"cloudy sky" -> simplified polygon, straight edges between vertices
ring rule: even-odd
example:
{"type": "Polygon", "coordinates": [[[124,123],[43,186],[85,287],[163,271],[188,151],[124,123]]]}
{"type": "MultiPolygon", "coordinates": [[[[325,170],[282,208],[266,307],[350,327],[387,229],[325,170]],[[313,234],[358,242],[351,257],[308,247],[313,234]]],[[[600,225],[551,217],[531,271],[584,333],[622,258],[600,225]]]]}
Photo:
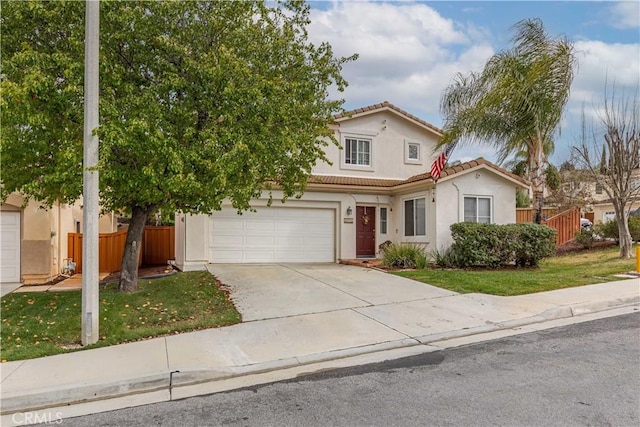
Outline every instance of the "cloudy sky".
{"type": "MultiPolygon", "coordinates": [[[[351,109],[388,101],[437,126],[442,126],[439,104],[441,93],[450,83],[452,76],[459,72],[480,71],[490,56],[511,46],[512,25],[523,19],[540,17],[551,36],[563,36],[574,42],[579,65],[572,87],[571,97],[561,127],[561,134],[556,137],[556,151],[550,160],[558,165],[569,158],[570,146],[577,143],[580,125],[580,114],[583,104],[588,114],[601,104],[606,81],[628,91],[640,87],[640,2],[524,1],[335,1],[310,1],[312,11],[309,35],[314,42],[329,41],[338,57],[359,53],[359,60],[344,67],[343,74],[350,85],[341,96],[346,100],[345,109],[351,109]]],[[[480,146],[465,146],[455,149],[451,159],[465,161],[481,156],[495,161],[493,150],[480,146]]]]}

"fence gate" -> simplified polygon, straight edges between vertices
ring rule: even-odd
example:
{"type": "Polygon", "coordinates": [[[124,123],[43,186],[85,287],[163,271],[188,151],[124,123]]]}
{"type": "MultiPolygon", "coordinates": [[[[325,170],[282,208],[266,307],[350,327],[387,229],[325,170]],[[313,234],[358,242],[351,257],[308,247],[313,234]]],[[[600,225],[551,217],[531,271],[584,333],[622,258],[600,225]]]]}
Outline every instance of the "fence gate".
{"type": "MultiPolygon", "coordinates": [[[[138,265],[160,265],[167,264],[167,261],[175,259],[175,226],[145,226],[138,265]]],[[[120,265],[126,242],[127,229],[111,233],[99,233],[99,272],[110,273],[120,270],[120,265]]],[[[76,273],[82,273],[82,233],[68,233],[68,255],[76,264],[76,273]]]]}

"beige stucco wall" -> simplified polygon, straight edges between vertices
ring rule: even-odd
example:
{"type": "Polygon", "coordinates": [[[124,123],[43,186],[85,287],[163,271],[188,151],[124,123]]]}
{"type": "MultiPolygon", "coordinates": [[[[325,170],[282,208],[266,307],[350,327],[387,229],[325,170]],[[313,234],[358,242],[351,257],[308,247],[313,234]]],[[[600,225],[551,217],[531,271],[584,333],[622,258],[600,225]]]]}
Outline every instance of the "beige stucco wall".
{"type": "MultiPolygon", "coordinates": [[[[82,202],[78,201],[72,205],[61,203],[56,203],[49,208],[42,208],[38,202],[31,201],[25,204],[24,198],[16,193],[11,193],[0,210],[21,211],[21,272],[22,282],[26,284],[44,283],[57,276],[68,253],[68,233],[76,232],[76,222],[82,227],[82,202]]],[[[106,233],[116,231],[117,227],[115,214],[107,214],[100,217],[100,233],[106,233]]]]}
{"type": "Polygon", "coordinates": [[[490,197],[492,201],[492,223],[501,224],[515,223],[516,218],[515,214],[516,208],[515,200],[516,184],[498,175],[483,167],[468,170],[464,175],[454,175],[449,179],[445,178],[437,184],[435,194],[435,212],[436,224],[429,224],[436,229],[431,231],[436,235],[436,240],[431,242],[431,247],[439,249],[448,247],[452,242],[450,231],[451,224],[464,221],[464,196],[477,196],[490,197]]]}
{"type": "Polygon", "coordinates": [[[344,164],[344,151],[332,144],[325,148],[325,152],[332,165],[322,162],[315,166],[312,173],[317,174],[351,176],[374,178],[397,178],[402,179],[422,173],[427,172],[436,156],[432,155],[433,148],[437,142],[437,135],[420,126],[412,123],[389,111],[381,111],[368,115],[354,118],[340,123],[334,135],[343,147],[345,137],[362,137],[372,140],[372,168],[344,164]],[[405,148],[408,141],[420,144],[420,163],[405,162],[405,148]]]}

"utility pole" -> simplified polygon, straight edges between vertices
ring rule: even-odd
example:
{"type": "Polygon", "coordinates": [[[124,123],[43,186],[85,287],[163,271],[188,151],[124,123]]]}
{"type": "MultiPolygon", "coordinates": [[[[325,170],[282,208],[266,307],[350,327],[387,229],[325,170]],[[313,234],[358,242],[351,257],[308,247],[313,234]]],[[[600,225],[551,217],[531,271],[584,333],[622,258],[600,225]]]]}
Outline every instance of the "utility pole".
{"type": "Polygon", "coordinates": [[[99,335],[99,262],[98,252],[99,234],[99,177],[97,168],[98,162],[99,145],[98,136],[94,134],[99,124],[99,105],[98,101],[99,79],[99,0],[87,0],[85,18],[85,53],[84,76],[84,128],[83,151],[83,217],[82,284],[82,345],[88,345],[97,342],[99,335]]]}

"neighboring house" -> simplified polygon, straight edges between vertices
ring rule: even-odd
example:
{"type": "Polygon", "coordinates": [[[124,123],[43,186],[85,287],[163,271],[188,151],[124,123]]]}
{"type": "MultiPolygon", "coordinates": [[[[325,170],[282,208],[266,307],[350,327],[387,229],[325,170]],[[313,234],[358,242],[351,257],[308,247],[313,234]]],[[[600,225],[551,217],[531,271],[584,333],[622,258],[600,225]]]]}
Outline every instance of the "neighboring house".
{"type": "MultiPolygon", "coordinates": [[[[589,188],[592,189],[594,202],[589,208],[593,213],[593,222],[596,223],[605,222],[616,219],[615,210],[612,202],[605,190],[600,186],[593,183],[588,183],[589,188]]],[[[635,195],[632,202],[628,208],[631,211],[640,208],[640,168],[636,168],[632,173],[631,187],[635,190],[635,195]]]]}
{"type": "MultiPolygon", "coordinates": [[[[183,270],[203,269],[205,263],[335,262],[342,259],[375,258],[382,242],[411,242],[423,245],[428,250],[446,248],[452,243],[449,225],[463,221],[515,223],[516,188],[528,188],[528,182],[481,158],[444,170],[439,181],[435,183],[428,172],[437,154],[432,151],[442,134],[442,130],[386,102],[335,116],[335,135],[342,149],[332,144],[326,148],[326,156],[334,164],[320,163],[314,168],[302,199],[289,199],[283,204],[266,207],[266,198],[257,199],[252,205],[257,211],[238,215],[229,203],[210,215],[176,215],[176,265],[183,270]]],[[[276,191],[274,201],[282,195],[276,191]]]]}
{"type": "MultiPolygon", "coordinates": [[[[592,209],[594,220],[592,221],[596,224],[601,223],[617,219],[616,218],[615,210],[613,204],[610,199],[608,199],[601,202],[594,203],[592,209]]],[[[631,212],[640,208],[640,197],[637,197],[628,207],[631,212]]]]}
{"type": "MultiPolygon", "coordinates": [[[[81,232],[83,214],[81,200],[72,205],[57,203],[48,209],[44,209],[36,202],[25,203],[25,199],[19,193],[12,193],[0,207],[0,283],[17,283],[32,284],[45,283],[59,275],[67,255],[68,232],[81,232]]],[[[114,232],[118,227],[113,213],[101,217],[99,229],[101,233],[114,232]]]]}

